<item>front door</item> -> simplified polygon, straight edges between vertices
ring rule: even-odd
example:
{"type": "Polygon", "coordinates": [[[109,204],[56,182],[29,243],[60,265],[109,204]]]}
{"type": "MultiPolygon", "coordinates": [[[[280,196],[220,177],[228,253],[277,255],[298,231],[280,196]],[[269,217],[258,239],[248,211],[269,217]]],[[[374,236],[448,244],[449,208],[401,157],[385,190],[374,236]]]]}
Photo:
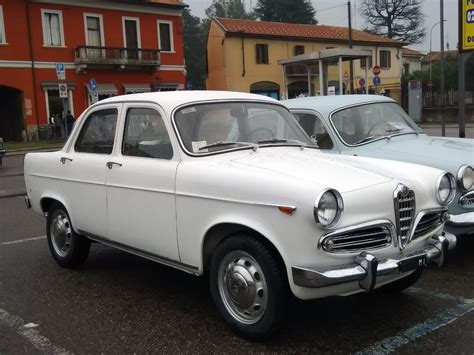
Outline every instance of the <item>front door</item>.
{"type": "Polygon", "coordinates": [[[90,113],[85,119],[81,119],[82,123],[73,145],[58,160],[58,165],[64,179],[58,182],[61,186],[61,190],[65,191],[70,214],[76,229],[83,233],[107,239],[107,222],[106,189],[105,181],[106,175],[106,164],[110,159],[113,149],[117,120],[121,105],[111,105],[106,107],[100,107],[90,113]]]}
{"type": "Polygon", "coordinates": [[[123,114],[125,118],[119,141],[106,174],[108,217],[108,234],[113,241],[162,258],[179,261],[177,242],[175,202],[175,177],[178,164],[178,160],[174,153],[167,129],[158,108],[152,105],[146,107],[129,104],[124,106],[123,114]]]}
{"type": "Polygon", "coordinates": [[[125,19],[124,22],[125,44],[127,51],[127,59],[138,59],[139,38],[138,37],[138,24],[137,20],[125,19]]]}

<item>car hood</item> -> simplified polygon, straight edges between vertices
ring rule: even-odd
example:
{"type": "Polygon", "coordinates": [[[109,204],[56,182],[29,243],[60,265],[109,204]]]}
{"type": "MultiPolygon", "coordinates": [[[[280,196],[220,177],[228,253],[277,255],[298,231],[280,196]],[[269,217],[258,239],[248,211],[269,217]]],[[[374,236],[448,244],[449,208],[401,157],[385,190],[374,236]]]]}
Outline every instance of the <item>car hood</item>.
{"type": "Polygon", "coordinates": [[[428,136],[424,134],[417,135],[408,135],[393,137],[389,140],[381,140],[376,143],[377,153],[374,152],[374,144],[369,144],[360,148],[366,156],[374,156],[392,159],[398,159],[413,163],[428,165],[453,172],[456,172],[460,165],[465,164],[474,164],[474,139],[468,139],[437,137],[428,136]],[[372,150],[375,154],[370,153],[372,150]]]}
{"type": "Polygon", "coordinates": [[[372,168],[366,168],[362,162],[353,157],[325,154],[313,149],[296,150],[296,148],[278,148],[261,148],[256,152],[245,156],[232,159],[232,164],[233,168],[252,169],[257,173],[258,171],[282,175],[295,179],[337,189],[341,192],[347,192],[389,181],[393,178],[385,174],[381,174],[377,172],[377,167],[381,168],[379,164],[369,164],[372,168]]]}

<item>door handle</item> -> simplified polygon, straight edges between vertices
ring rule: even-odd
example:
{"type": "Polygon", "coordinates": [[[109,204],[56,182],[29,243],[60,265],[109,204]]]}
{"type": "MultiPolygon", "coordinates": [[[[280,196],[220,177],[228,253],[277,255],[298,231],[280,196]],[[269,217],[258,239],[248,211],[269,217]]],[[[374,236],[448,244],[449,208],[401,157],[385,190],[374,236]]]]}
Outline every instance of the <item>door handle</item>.
{"type": "Polygon", "coordinates": [[[65,157],[61,157],[60,160],[61,163],[63,164],[67,163],[65,162],[68,161],[72,162],[73,160],[73,159],[65,157]]]}
{"type": "Polygon", "coordinates": [[[113,165],[116,165],[120,167],[123,165],[121,163],[113,162],[107,162],[106,164],[107,168],[112,169],[113,167],[113,165]]]}

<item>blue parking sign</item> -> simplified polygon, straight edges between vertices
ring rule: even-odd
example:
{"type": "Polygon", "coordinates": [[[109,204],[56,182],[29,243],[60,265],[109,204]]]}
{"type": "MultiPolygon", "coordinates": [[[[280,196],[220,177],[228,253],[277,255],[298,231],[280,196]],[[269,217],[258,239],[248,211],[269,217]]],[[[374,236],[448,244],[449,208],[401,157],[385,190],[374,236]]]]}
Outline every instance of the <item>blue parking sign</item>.
{"type": "Polygon", "coordinates": [[[97,83],[95,79],[91,79],[90,82],[90,87],[92,91],[95,91],[97,88],[97,83]]]}
{"type": "Polygon", "coordinates": [[[379,85],[381,84],[381,78],[378,76],[374,76],[373,80],[373,84],[378,86],[379,85]]]}
{"type": "Polygon", "coordinates": [[[65,80],[65,65],[62,63],[56,63],[56,72],[58,80],[65,80]]]}

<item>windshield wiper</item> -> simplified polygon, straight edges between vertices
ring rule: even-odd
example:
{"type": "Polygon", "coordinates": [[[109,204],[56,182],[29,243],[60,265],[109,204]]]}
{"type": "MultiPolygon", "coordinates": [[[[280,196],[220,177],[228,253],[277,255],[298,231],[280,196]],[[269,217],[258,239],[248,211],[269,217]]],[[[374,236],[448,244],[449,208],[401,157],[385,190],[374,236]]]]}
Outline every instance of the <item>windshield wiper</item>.
{"type": "Polygon", "coordinates": [[[198,150],[200,151],[206,149],[214,147],[226,146],[233,145],[248,146],[252,146],[254,150],[258,147],[256,144],[248,142],[244,142],[226,141],[217,141],[219,142],[212,143],[199,148],[198,150]]]}
{"type": "Polygon", "coordinates": [[[377,137],[375,136],[371,136],[364,138],[352,144],[355,145],[356,145],[364,143],[369,141],[377,137]]]}
{"type": "Polygon", "coordinates": [[[286,139],[275,137],[271,139],[262,140],[257,142],[259,145],[262,144],[272,144],[285,143],[289,143],[296,144],[302,148],[306,147],[308,145],[307,144],[298,140],[286,139]]]}

